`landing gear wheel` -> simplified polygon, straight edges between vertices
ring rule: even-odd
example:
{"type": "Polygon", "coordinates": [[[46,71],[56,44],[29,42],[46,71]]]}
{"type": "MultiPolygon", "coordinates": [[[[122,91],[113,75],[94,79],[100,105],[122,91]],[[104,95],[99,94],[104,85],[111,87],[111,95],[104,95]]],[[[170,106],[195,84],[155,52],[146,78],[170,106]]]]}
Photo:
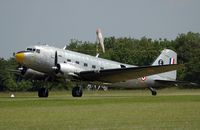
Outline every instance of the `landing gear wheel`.
{"type": "Polygon", "coordinates": [[[48,97],[49,92],[47,88],[40,88],[38,91],[38,97],[48,97]]]}
{"type": "Polygon", "coordinates": [[[156,96],[157,94],[157,92],[154,88],[150,87],[149,88],[153,96],[156,96]]]}
{"type": "Polygon", "coordinates": [[[152,91],[152,95],[155,96],[157,95],[157,92],[156,91],[152,91]]]}
{"type": "Polygon", "coordinates": [[[83,92],[81,87],[74,87],[72,90],[72,96],[75,97],[82,97],[83,92]]]}

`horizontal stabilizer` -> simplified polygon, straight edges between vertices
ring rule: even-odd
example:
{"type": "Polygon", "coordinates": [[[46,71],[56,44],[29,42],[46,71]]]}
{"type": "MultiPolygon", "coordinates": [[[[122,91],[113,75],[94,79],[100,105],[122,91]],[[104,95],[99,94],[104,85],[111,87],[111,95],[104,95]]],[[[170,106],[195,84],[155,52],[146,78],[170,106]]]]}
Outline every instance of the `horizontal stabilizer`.
{"type": "Polygon", "coordinates": [[[200,87],[200,84],[195,83],[186,81],[182,81],[174,80],[176,81],[166,80],[156,80],[154,81],[161,84],[170,85],[178,85],[187,86],[200,87]]]}

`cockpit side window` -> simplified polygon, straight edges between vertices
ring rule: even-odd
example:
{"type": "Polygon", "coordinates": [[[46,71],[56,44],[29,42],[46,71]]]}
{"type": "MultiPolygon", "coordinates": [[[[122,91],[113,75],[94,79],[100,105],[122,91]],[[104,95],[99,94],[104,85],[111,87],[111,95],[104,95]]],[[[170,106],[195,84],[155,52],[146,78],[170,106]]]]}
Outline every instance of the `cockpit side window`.
{"type": "Polygon", "coordinates": [[[27,51],[32,51],[32,48],[27,48],[27,51]]]}
{"type": "Polygon", "coordinates": [[[40,49],[31,48],[27,48],[27,51],[32,52],[40,53],[40,49]]]}

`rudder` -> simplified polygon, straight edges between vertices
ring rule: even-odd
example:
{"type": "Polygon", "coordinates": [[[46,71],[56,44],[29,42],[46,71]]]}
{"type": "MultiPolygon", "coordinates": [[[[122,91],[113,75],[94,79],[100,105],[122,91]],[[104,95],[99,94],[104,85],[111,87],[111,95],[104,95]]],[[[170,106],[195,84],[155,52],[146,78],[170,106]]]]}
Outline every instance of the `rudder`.
{"type": "MultiPolygon", "coordinates": [[[[172,50],[168,49],[164,49],[158,57],[153,63],[152,65],[154,66],[155,65],[166,65],[173,64],[177,64],[177,53],[172,50]]],[[[176,70],[174,71],[172,71],[164,73],[158,74],[159,76],[165,79],[176,80],[176,72],[177,74],[176,70]]]]}

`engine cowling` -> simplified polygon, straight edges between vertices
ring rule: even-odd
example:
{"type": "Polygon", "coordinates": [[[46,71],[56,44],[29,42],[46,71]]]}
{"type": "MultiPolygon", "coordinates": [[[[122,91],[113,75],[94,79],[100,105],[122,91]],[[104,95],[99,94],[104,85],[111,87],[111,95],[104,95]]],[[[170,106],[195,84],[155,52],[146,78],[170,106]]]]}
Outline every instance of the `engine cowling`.
{"type": "Polygon", "coordinates": [[[78,76],[73,72],[80,72],[82,69],[73,65],[64,63],[61,63],[57,64],[58,73],[59,72],[63,74],[63,75],[68,77],[69,76],[78,76]]]}
{"type": "Polygon", "coordinates": [[[24,79],[41,80],[46,78],[44,77],[46,77],[44,73],[38,71],[28,68],[23,68],[21,71],[21,75],[22,75],[24,79]]]}

